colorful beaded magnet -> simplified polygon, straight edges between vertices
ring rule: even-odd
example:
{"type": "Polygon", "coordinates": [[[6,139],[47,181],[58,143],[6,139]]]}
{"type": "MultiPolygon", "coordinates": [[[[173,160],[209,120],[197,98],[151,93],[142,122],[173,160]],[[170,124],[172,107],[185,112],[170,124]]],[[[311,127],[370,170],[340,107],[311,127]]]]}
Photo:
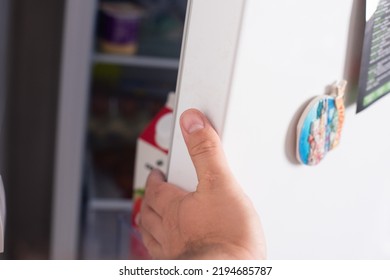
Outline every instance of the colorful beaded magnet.
{"type": "Polygon", "coordinates": [[[328,152],[334,149],[339,143],[345,115],[344,95],[347,83],[345,80],[342,81],[331,86],[331,91],[328,95],[318,96],[311,101],[304,111],[298,123],[297,130],[297,159],[303,164],[313,166],[321,162],[328,152]]]}

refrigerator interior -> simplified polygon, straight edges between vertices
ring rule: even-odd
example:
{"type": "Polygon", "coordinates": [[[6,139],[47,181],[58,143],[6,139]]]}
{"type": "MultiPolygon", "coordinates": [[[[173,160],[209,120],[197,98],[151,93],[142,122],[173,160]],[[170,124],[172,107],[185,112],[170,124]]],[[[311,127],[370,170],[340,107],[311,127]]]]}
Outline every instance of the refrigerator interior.
{"type": "Polygon", "coordinates": [[[102,36],[101,23],[106,24],[102,15],[102,3],[118,3],[118,1],[102,1],[97,2],[96,9],[95,31],[90,76],[88,114],[86,128],[82,205],[82,219],[80,225],[80,259],[135,259],[144,257],[136,252],[134,242],[140,243],[138,233],[133,230],[130,223],[132,205],[134,166],[137,138],[149,122],[164,105],[169,92],[175,92],[186,6],[186,1],[119,1],[136,5],[142,9],[137,38],[137,49],[135,53],[125,54],[104,51],[101,45],[102,36]]]}
{"type": "MultiPolygon", "coordinates": [[[[363,113],[355,116],[354,105],[364,22],[364,1],[329,1],[318,3],[309,0],[268,2],[253,0],[228,2],[219,0],[220,5],[244,5],[244,18],[234,23],[242,24],[237,50],[230,52],[235,63],[230,63],[232,80],[228,87],[231,94],[224,117],[219,119],[224,126],[222,133],[225,148],[231,167],[255,205],[262,218],[269,245],[270,258],[298,259],[303,258],[385,258],[388,254],[389,229],[388,216],[389,185],[388,160],[389,135],[380,121],[387,118],[388,97],[363,113]],[[347,98],[347,118],[341,146],[319,166],[309,169],[298,164],[294,155],[296,126],[299,115],[307,101],[315,95],[323,94],[326,86],[340,78],[348,78],[350,88],[347,98]],[[361,228],[360,220],[367,226],[361,228]],[[359,248],[359,240],[365,241],[359,248]]],[[[143,36],[139,37],[139,55],[126,56],[99,52],[99,43],[94,34],[91,46],[84,49],[91,58],[82,80],[89,80],[86,88],[88,115],[83,135],[82,159],[58,164],[57,171],[65,170],[66,163],[81,163],[82,167],[75,166],[72,175],[82,170],[82,189],[77,176],[58,175],[58,182],[68,178],[73,180],[69,186],[78,186],[74,189],[80,195],[82,219],[78,221],[77,206],[67,223],[63,223],[54,231],[61,241],[66,240],[78,250],[77,258],[131,258],[132,241],[137,239],[128,223],[131,212],[131,168],[136,136],[164,102],[162,96],[175,89],[179,58],[179,47],[176,54],[161,53],[163,48],[149,54],[149,43],[142,47],[143,36]],[[80,240],[65,235],[67,225],[73,226],[75,219],[80,240]]],[[[218,5],[195,0],[207,13],[209,22],[204,20],[204,14],[199,13],[190,20],[198,20],[199,25],[193,25],[199,35],[204,35],[211,40],[187,41],[194,51],[197,46],[204,51],[213,39],[213,29],[208,29],[218,11],[218,5]]],[[[190,74],[194,77],[198,74],[211,84],[215,81],[207,76],[208,67],[198,67],[204,60],[197,61],[194,56],[190,74]]],[[[203,101],[205,107],[196,106],[210,115],[213,111],[207,109],[209,99],[191,95],[194,99],[203,101]]],[[[58,152],[58,158],[67,160],[69,145],[58,152]]],[[[67,194],[59,192],[54,203],[64,201],[67,194]]],[[[193,106],[182,97],[180,110],[193,106]]],[[[70,250],[68,255],[54,254],[56,258],[75,256],[70,250]]],[[[66,141],[66,130],[60,133],[59,141],[66,141]]],[[[65,125],[74,124],[71,117],[63,121],[65,125]]],[[[185,146],[176,156],[182,159],[185,146]]],[[[72,93],[69,81],[65,93],[72,93]]],[[[196,83],[196,90],[207,84],[196,83]]],[[[97,16],[98,2],[92,15],[97,16]]],[[[158,1],[162,8],[168,1],[158,1]]],[[[85,115],[85,107],[77,113],[85,115]]],[[[214,26],[226,30],[226,25],[214,26]]],[[[208,94],[202,89],[197,94],[208,94]]],[[[176,140],[181,139],[177,129],[176,140]]],[[[176,166],[183,167],[175,160],[176,166]]],[[[146,5],[155,1],[145,1],[146,5]]]]}

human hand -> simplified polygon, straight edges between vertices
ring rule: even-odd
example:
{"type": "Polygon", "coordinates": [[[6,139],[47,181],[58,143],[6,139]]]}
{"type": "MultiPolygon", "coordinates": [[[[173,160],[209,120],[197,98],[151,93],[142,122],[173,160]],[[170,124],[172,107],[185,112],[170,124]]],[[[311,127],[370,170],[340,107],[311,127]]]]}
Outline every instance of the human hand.
{"type": "Polygon", "coordinates": [[[199,183],[195,192],[188,192],[176,186],[166,182],[163,174],[156,170],[152,171],[148,178],[140,216],[139,227],[144,244],[153,258],[160,259],[262,259],[266,258],[265,240],[259,218],[250,200],[245,194],[233,176],[226,161],[219,137],[205,116],[200,112],[194,109],[190,109],[182,114],[180,121],[183,137],[196,170],[199,183]]]}

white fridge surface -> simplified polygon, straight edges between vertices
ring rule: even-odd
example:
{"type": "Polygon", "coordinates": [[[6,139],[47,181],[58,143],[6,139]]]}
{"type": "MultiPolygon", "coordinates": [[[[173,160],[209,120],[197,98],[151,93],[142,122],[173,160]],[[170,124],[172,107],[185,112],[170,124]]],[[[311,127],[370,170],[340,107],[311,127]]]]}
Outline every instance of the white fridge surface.
{"type": "Polygon", "coordinates": [[[365,16],[364,1],[322,1],[300,0],[296,1],[222,0],[209,1],[201,0],[192,0],[190,4],[179,76],[177,111],[168,180],[181,186],[193,189],[196,185],[196,177],[181,136],[178,120],[179,115],[186,109],[194,107],[206,113],[219,132],[232,170],[255,205],[261,217],[267,240],[269,259],[390,259],[390,132],[387,128],[390,117],[390,97],[386,97],[359,115],[355,115],[355,104],[348,102],[345,124],[340,145],[316,167],[301,166],[295,159],[296,126],[301,112],[308,100],[325,92],[325,88],[337,80],[346,79],[349,83],[347,100],[354,100],[359,72],[360,55],[365,16]]]}

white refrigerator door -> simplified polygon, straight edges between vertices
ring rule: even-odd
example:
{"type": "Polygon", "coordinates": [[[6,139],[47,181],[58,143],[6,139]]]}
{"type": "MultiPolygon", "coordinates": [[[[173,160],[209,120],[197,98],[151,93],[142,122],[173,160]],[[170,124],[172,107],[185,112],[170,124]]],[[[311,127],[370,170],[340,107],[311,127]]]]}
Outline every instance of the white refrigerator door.
{"type": "Polygon", "coordinates": [[[386,97],[359,115],[355,115],[354,95],[357,85],[365,16],[364,1],[340,0],[319,1],[305,0],[292,1],[288,0],[271,1],[257,0],[190,0],[188,11],[179,77],[175,126],[169,164],[168,181],[193,191],[197,183],[195,174],[181,135],[178,118],[185,109],[194,107],[206,112],[220,134],[231,168],[247,193],[253,201],[261,217],[267,240],[269,259],[390,259],[390,131],[387,123],[390,118],[390,97],[386,97]],[[296,125],[304,104],[311,98],[324,93],[327,86],[340,79],[347,79],[349,83],[345,126],[339,147],[328,155],[321,164],[315,167],[309,167],[298,164],[295,158],[296,125]]]}

